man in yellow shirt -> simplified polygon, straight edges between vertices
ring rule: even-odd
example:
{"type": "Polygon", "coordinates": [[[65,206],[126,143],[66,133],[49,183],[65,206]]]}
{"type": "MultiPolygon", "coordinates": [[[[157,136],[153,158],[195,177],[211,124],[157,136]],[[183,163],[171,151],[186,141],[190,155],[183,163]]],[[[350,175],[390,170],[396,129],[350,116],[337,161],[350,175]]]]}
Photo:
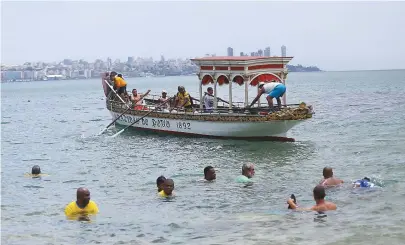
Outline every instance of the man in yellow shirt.
{"type": "Polygon", "coordinates": [[[181,108],[184,107],[185,111],[189,112],[192,111],[192,104],[191,97],[188,92],[186,92],[184,87],[183,86],[179,86],[178,88],[178,92],[176,98],[174,106],[175,107],[181,108]]]}
{"type": "Polygon", "coordinates": [[[124,99],[125,95],[126,94],[127,94],[126,88],[127,84],[125,80],[123,79],[122,74],[117,74],[117,73],[113,71],[110,76],[111,76],[111,79],[114,83],[114,88],[119,96],[124,99]]]}
{"type": "Polygon", "coordinates": [[[68,218],[73,219],[77,217],[81,220],[83,216],[87,217],[88,215],[97,214],[99,211],[96,203],[95,202],[90,200],[90,191],[86,188],[81,187],[77,189],[77,200],[70,203],[66,206],[65,210],[65,214],[68,218]]]}

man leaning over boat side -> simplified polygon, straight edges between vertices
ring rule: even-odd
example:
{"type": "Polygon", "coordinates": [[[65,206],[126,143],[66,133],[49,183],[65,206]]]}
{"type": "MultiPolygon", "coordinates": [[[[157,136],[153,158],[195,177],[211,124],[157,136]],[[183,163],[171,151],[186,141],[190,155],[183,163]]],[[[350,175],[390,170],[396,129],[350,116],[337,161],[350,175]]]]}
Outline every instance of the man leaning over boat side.
{"type": "Polygon", "coordinates": [[[270,83],[260,82],[259,85],[259,89],[258,93],[256,97],[248,107],[249,108],[253,106],[258,100],[260,98],[262,94],[267,94],[266,100],[267,99],[270,110],[270,112],[274,112],[273,103],[273,98],[276,98],[278,106],[278,109],[281,109],[281,101],[280,97],[282,97],[286,91],[286,89],[285,85],[279,82],[272,80],[274,81],[268,82],[270,83]]]}
{"type": "Polygon", "coordinates": [[[114,90],[116,90],[117,94],[123,99],[125,99],[125,94],[127,93],[126,88],[127,84],[125,80],[122,78],[122,74],[120,77],[116,72],[112,71],[110,77],[111,79],[114,83],[114,90]]]}

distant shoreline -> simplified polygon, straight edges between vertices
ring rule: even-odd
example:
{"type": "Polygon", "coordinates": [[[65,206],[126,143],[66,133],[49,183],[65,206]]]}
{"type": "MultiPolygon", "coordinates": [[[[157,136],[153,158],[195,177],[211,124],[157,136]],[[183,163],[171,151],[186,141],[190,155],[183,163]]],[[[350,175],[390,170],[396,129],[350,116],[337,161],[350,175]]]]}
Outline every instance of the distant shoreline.
{"type": "MultiPolygon", "coordinates": [[[[329,70],[309,71],[289,71],[289,73],[311,73],[338,72],[367,72],[388,71],[405,71],[405,67],[404,69],[391,69],[371,70],[329,70]]],[[[15,80],[17,81],[7,80],[9,81],[2,80],[1,83],[8,83],[29,82],[33,82],[54,81],[64,81],[85,80],[97,80],[101,78],[102,77],[91,77],[93,78],[73,79],[65,79],[45,80],[15,80]]],[[[165,76],[153,76],[147,77],[149,76],[141,77],[136,76],[132,77],[126,77],[129,78],[143,78],[170,77],[174,77],[197,76],[194,74],[190,74],[188,75],[165,76]]]]}

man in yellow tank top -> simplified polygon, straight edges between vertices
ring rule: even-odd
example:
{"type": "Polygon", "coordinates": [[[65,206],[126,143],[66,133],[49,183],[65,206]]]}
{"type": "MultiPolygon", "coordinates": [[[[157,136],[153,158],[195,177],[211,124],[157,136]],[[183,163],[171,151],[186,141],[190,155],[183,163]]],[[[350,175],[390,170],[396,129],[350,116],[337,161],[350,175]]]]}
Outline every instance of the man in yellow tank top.
{"type": "Polygon", "coordinates": [[[117,74],[118,73],[114,72],[115,71],[111,72],[111,79],[114,83],[114,88],[119,96],[124,99],[126,92],[127,94],[126,88],[127,84],[125,80],[123,79],[122,74],[117,74]]]}
{"type": "Polygon", "coordinates": [[[186,92],[184,87],[183,86],[179,86],[178,88],[178,92],[176,98],[174,107],[183,108],[188,112],[192,111],[191,97],[188,92],[186,92]]]}
{"type": "Polygon", "coordinates": [[[75,219],[79,218],[81,220],[89,215],[97,214],[99,211],[97,204],[94,201],[90,200],[90,191],[86,188],[81,187],[77,189],[77,200],[70,203],[66,206],[65,211],[65,215],[70,219],[75,219]]]}

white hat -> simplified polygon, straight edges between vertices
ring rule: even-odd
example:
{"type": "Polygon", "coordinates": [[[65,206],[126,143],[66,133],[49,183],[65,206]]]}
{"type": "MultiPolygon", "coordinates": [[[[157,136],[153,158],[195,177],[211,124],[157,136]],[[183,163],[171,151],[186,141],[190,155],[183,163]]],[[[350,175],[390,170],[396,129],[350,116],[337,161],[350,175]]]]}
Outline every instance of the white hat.
{"type": "Polygon", "coordinates": [[[260,82],[259,85],[259,87],[265,84],[265,82],[260,82]]]}
{"type": "Polygon", "coordinates": [[[166,90],[162,90],[162,93],[166,93],[167,95],[167,91],[166,90]]]}

